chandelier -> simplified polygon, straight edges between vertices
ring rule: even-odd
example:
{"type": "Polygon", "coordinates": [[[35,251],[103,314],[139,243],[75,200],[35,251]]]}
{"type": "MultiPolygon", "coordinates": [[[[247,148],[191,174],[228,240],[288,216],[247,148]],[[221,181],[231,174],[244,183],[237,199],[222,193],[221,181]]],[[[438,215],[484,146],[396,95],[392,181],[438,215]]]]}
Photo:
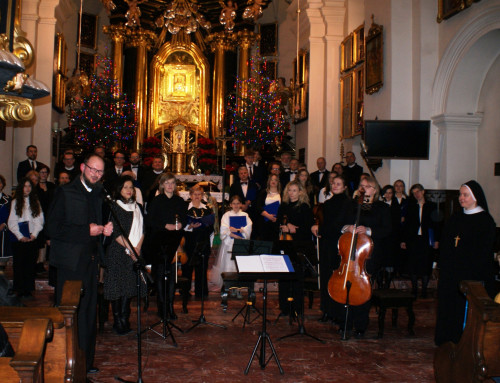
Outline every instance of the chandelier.
{"type": "Polygon", "coordinates": [[[167,28],[168,32],[175,35],[183,29],[185,33],[189,34],[196,32],[199,26],[207,30],[211,29],[211,23],[205,19],[204,15],[198,12],[199,10],[199,6],[195,1],[183,0],[173,0],[167,7],[163,14],[157,18],[155,23],[158,28],[165,27],[167,28]]]}

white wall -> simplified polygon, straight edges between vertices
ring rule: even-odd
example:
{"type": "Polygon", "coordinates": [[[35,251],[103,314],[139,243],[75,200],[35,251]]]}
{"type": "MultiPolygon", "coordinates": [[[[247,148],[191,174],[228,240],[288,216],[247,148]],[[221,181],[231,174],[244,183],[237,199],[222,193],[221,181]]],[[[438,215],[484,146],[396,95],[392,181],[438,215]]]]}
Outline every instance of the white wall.
{"type": "Polygon", "coordinates": [[[500,55],[497,58],[486,75],[484,83],[479,100],[478,110],[483,113],[484,117],[478,131],[478,161],[477,180],[483,186],[487,199],[490,211],[498,226],[500,223],[500,197],[498,193],[500,189],[500,176],[494,176],[494,164],[500,162],[500,152],[499,148],[500,140],[500,128],[498,122],[500,119],[500,110],[498,102],[500,99],[500,55]]]}

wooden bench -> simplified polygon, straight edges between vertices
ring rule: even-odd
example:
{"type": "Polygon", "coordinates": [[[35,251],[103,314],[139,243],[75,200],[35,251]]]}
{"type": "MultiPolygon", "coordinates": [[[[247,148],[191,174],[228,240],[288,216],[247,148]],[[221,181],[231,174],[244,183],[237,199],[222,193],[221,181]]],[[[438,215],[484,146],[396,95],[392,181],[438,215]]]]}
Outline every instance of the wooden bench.
{"type": "Polygon", "coordinates": [[[481,382],[491,377],[500,376],[500,305],[494,302],[488,295],[482,284],[476,281],[462,281],[460,285],[461,290],[466,296],[468,302],[467,323],[461,338],[458,344],[448,342],[440,346],[436,351],[434,359],[434,370],[437,383],[472,383],[481,382]]]}
{"type": "Polygon", "coordinates": [[[83,352],[78,345],[77,311],[81,293],[81,281],[67,281],[64,285],[60,307],[0,307],[0,321],[8,334],[10,342],[15,350],[20,346],[20,338],[24,323],[30,319],[46,318],[51,320],[53,327],[53,336],[51,341],[47,343],[46,351],[44,359],[44,381],[49,383],[74,382],[86,382],[85,358],[83,352]]]}
{"type": "Polygon", "coordinates": [[[53,333],[52,323],[50,319],[45,318],[43,319],[29,319],[24,322],[19,341],[14,357],[0,357],[0,382],[5,383],[34,383],[43,382],[43,374],[44,370],[43,359],[45,354],[46,342],[52,337],[53,333]]]}

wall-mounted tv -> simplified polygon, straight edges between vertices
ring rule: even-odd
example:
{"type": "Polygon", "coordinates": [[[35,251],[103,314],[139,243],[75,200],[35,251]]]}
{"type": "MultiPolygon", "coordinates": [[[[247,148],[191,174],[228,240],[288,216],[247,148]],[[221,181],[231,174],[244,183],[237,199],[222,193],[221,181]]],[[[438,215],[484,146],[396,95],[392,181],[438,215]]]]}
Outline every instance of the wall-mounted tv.
{"type": "Polygon", "coordinates": [[[429,159],[430,121],[418,120],[365,120],[364,141],[367,158],[390,159],[429,159]]]}

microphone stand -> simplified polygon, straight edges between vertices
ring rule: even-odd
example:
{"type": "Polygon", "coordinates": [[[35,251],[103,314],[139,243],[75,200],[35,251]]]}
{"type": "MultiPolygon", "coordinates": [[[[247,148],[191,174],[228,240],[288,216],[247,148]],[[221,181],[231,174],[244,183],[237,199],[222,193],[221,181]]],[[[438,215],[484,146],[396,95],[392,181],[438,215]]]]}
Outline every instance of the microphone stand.
{"type": "MultiPolygon", "coordinates": [[[[103,191],[105,196],[104,200],[109,207],[111,215],[114,219],[122,236],[132,251],[137,260],[134,263],[134,269],[136,272],[137,300],[137,344],[138,348],[137,355],[137,379],[136,383],[143,383],[142,374],[142,359],[141,314],[140,304],[141,294],[141,280],[146,284],[146,278],[152,283],[151,277],[147,272],[145,268],[145,263],[143,259],[136,251],[118,218],[114,209],[116,201],[114,201],[103,186],[103,191]]],[[[115,380],[127,383],[135,383],[131,381],[115,376],[115,380]]]]}

